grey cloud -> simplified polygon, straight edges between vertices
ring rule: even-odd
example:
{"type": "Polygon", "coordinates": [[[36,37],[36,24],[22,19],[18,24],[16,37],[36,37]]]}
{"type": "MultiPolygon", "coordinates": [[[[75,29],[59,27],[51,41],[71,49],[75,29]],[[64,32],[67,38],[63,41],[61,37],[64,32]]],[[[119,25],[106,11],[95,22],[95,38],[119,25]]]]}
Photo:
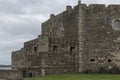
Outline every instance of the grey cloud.
{"type": "Polygon", "coordinates": [[[43,19],[44,21],[44,15],[43,17],[38,15],[39,16],[5,16],[4,18],[4,15],[1,19],[0,17],[0,32],[1,32],[5,33],[3,32],[8,33],[12,35],[16,34],[15,35],[27,34],[31,35],[29,34],[34,35],[40,33],[40,28],[41,30],[40,25],[42,21],[43,19]],[[37,19],[36,17],[41,17],[42,19],[41,21],[39,18],[37,19]]]}
{"type": "Polygon", "coordinates": [[[56,7],[60,9],[62,9],[60,7],[66,6],[64,4],[66,3],[63,3],[67,0],[52,0],[48,1],[44,0],[1,0],[0,3],[0,10],[1,10],[0,14],[35,14],[42,13],[47,14],[51,9],[53,12],[57,12],[58,10],[59,9],[54,10],[55,8],[56,7]]]}

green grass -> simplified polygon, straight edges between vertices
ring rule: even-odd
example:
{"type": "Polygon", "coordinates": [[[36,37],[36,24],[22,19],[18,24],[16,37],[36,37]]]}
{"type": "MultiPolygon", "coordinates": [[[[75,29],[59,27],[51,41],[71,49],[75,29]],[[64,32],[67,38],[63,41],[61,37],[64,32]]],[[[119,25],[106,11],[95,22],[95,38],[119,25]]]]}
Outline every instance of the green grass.
{"type": "Polygon", "coordinates": [[[120,75],[112,74],[64,74],[62,75],[51,75],[42,77],[30,78],[24,80],[120,80],[120,75]]]}

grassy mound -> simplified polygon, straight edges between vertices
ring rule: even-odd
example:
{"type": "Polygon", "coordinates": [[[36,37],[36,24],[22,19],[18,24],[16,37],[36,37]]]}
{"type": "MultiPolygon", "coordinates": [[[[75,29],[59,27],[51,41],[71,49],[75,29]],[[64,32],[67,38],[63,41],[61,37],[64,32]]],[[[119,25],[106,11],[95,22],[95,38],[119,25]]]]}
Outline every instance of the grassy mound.
{"type": "Polygon", "coordinates": [[[62,75],[51,75],[42,77],[32,78],[24,79],[27,80],[120,80],[120,75],[116,74],[118,75],[114,74],[64,74],[62,75]]]}

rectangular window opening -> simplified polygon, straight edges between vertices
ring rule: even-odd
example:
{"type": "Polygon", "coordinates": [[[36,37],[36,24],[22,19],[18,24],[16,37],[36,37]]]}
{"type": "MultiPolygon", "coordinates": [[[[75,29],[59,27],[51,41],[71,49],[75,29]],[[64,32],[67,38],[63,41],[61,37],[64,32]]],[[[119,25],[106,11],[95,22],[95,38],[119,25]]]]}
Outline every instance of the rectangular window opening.
{"type": "Polygon", "coordinates": [[[34,47],[34,52],[37,52],[37,47],[34,47]]]}
{"type": "Polygon", "coordinates": [[[58,46],[53,46],[53,52],[57,52],[58,50],[58,46]]]}
{"type": "Polygon", "coordinates": [[[90,62],[95,62],[95,59],[90,59],[90,62]]]}
{"type": "Polygon", "coordinates": [[[75,47],[70,47],[70,52],[75,52],[75,47]]]}

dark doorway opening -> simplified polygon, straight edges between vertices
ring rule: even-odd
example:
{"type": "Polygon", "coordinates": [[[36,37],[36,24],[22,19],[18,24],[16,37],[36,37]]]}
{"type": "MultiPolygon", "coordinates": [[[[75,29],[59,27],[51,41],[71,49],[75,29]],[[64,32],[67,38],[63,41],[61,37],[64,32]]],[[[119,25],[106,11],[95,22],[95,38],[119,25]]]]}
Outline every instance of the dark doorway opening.
{"type": "Polygon", "coordinates": [[[74,58],[75,58],[76,54],[75,53],[75,49],[77,48],[73,47],[70,47],[70,56],[74,58]]]}
{"type": "Polygon", "coordinates": [[[31,71],[29,77],[33,77],[33,75],[31,71]]]}

